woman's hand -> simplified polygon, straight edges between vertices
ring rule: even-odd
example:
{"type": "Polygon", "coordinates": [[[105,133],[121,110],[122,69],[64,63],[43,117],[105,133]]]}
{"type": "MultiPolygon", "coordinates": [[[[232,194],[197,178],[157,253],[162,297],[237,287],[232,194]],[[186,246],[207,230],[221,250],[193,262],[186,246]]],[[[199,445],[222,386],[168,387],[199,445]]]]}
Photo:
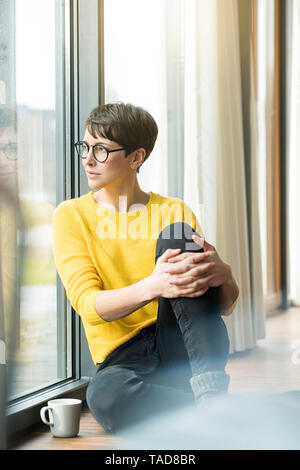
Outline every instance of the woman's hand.
{"type": "Polygon", "coordinates": [[[192,252],[179,254],[182,249],[167,249],[157,260],[156,265],[150,278],[153,287],[158,296],[169,298],[173,298],[182,296],[189,297],[197,297],[205,293],[209,287],[198,284],[196,280],[201,275],[205,277],[213,265],[207,261],[209,254],[205,253],[198,253],[192,252]],[[199,267],[199,261],[203,262],[199,267]],[[179,261],[178,257],[182,257],[179,261]],[[175,264],[176,257],[177,259],[175,264]]]}
{"type": "Polygon", "coordinates": [[[222,261],[217,252],[214,246],[211,245],[205,240],[193,235],[193,241],[205,250],[203,253],[185,252],[179,254],[168,259],[168,264],[175,264],[183,262],[183,260],[191,260],[192,263],[196,264],[195,268],[186,273],[179,274],[170,279],[170,284],[176,286],[186,286],[187,292],[198,289],[204,289],[208,290],[209,287],[217,287],[229,282],[232,278],[230,266],[222,261]]]}

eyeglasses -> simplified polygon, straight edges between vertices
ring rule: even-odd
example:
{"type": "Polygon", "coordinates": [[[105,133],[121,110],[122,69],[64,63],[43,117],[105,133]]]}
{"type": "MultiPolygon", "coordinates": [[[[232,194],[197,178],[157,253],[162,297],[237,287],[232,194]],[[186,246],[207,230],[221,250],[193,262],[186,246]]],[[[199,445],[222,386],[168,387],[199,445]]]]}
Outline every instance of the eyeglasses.
{"type": "Polygon", "coordinates": [[[127,150],[124,148],[120,148],[111,150],[105,147],[101,144],[90,145],[83,141],[78,141],[80,142],[75,143],[75,147],[78,154],[80,158],[84,159],[87,158],[91,146],[92,150],[93,156],[98,163],[102,163],[106,161],[110,153],[122,150],[127,150]]]}
{"type": "Polygon", "coordinates": [[[0,151],[2,151],[7,159],[12,160],[17,160],[18,156],[17,155],[17,144],[15,143],[7,143],[9,144],[0,145],[0,151]]]}

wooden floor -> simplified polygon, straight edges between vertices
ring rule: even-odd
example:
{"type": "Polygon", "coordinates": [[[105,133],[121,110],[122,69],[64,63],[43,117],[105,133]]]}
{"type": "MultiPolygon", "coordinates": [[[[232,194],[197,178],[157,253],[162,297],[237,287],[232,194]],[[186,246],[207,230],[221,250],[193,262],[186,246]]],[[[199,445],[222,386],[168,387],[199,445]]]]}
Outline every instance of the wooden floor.
{"type": "Polygon", "coordinates": [[[48,426],[42,425],[34,431],[24,438],[17,442],[12,446],[12,450],[108,450],[112,447],[117,446],[121,440],[107,434],[99,424],[95,420],[86,407],[84,407],[81,415],[79,435],[75,438],[57,438],[52,436],[48,426]]]}
{"type": "Polygon", "coordinates": [[[291,390],[300,390],[300,308],[290,308],[290,309],[275,316],[268,318],[266,324],[266,339],[257,341],[256,347],[252,350],[234,354],[230,359],[227,366],[227,372],[231,375],[230,388],[230,393],[259,392],[285,392],[291,390]]]}
{"type": "MultiPolygon", "coordinates": [[[[283,392],[293,390],[300,390],[300,308],[290,308],[290,309],[267,320],[266,339],[258,341],[254,349],[231,356],[227,366],[227,371],[231,377],[229,393],[258,392],[283,392]]],[[[45,425],[23,438],[12,446],[13,450],[26,449],[24,450],[108,450],[112,448],[118,448],[118,443],[122,444],[121,440],[106,434],[102,428],[94,419],[87,409],[83,409],[81,419],[79,436],[75,438],[63,439],[53,437],[45,425]]]]}

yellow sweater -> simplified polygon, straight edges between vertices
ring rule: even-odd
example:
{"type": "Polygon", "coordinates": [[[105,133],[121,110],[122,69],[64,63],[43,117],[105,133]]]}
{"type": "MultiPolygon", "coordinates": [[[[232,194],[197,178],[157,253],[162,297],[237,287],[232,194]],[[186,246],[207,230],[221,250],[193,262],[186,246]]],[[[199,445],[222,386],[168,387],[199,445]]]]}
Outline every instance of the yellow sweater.
{"type": "MultiPolygon", "coordinates": [[[[81,317],[92,357],[95,364],[101,363],[112,351],[139,333],[141,329],[157,321],[158,298],[130,314],[118,320],[107,322],[96,313],[94,301],[99,291],[126,287],[152,274],[155,264],[155,255],[157,238],[165,226],[176,221],[184,221],[190,224],[200,235],[204,236],[198,221],[192,210],[179,198],[164,197],[157,193],[149,192],[150,199],[146,206],[137,205],[128,212],[117,212],[109,206],[99,205],[93,197],[93,190],[81,197],[63,201],[55,210],[53,216],[53,248],[56,267],[66,291],[67,296],[75,310],[81,317]]],[[[231,306],[230,312],[234,309],[236,302],[231,306]]]]}

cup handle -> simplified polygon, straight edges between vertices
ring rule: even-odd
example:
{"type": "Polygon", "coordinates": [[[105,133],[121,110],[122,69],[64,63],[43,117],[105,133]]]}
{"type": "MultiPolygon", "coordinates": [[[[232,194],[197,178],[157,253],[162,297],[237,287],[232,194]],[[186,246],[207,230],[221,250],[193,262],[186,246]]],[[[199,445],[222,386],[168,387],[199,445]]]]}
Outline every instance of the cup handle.
{"type": "Polygon", "coordinates": [[[52,411],[51,407],[47,406],[44,406],[40,411],[40,416],[42,421],[47,425],[53,425],[53,418],[52,411]],[[48,409],[49,421],[47,420],[46,415],[48,409]]]}

